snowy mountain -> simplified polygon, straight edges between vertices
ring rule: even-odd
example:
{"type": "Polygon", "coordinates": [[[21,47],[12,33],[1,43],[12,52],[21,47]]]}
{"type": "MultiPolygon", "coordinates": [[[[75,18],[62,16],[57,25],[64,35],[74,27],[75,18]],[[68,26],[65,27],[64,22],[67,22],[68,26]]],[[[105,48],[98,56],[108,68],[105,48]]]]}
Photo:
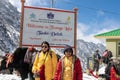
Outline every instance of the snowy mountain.
{"type": "Polygon", "coordinates": [[[1,0],[0,3],[0,45],[1,43],[0,48],[0,54],[4,53],[4,52],[8,51],[12,52],[11,51],[18,46],[19,38],[19,33],[20,19],[20,14],[17,10],[17,8],[12,5],[12,4],[7,1],[9,0],[1,0]]]}
{"type": "MultiPolygon", "coordinates": [[[[20,33],[19,35],[20,25],[20,14],[17,10],[17,8],[13,6],[13,5],[8,2],[8,0],[1,0],[0,3],[0,55],[4,55],[5,52],[8,51],[11,53],[12,52],[18,47],[19,41],[19,37],[20,33]]],[[[87,67],[87,58],[90,57],[91,57],[91,56],[97,48],[98,50],[99,48],[100,53],[101,53],[105,50],[105,46],[101,44],[97,43],[99,44],[96,44],[92,42],[86,42],[83,40],[77,40],[77,54],[81,60],[83,69],[84,71],[87,67]]],[[[57,53],[61,55],[64,55],[61,52],[63,51],[60,49],[55,49],[56,53],[57,53]]]]}
{"type": "Polygon", "coordinates": [[[77,55],[78,55],[80,59],[82,64],[83,70],[86,70],[87,68],[87,59],[91,57],[92,57],[93,53],[97,50],[99,50],[99,53],[102,54],[105,49],[105,46],[101,44],[97,43],[99,44],[96,44],[92,42],[86,42],[83,40],[77,40],[77,55]]]}

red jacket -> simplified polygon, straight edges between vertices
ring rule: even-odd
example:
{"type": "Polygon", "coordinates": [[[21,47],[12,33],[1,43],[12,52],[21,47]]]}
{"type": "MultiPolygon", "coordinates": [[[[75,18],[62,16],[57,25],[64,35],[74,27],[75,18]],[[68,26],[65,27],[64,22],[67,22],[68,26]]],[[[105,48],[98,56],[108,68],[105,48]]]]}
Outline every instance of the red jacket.
{"type": "MultiPolygon", "coordinates": [[[[73,80],[82,80],[83,75],[81,66],[80,59],[78,58],[76,58],[73,64],[74,64],[73,76],[73,80]]],[[[58,63],[56,72],[54,78],[54,80],[63,80],[61,79],[62,77],[62,73],[63,75],[62,71],[63,72],[62,68],[63,70],[63,64],[62,66],[63,62],[62,64],[63,60],[61,59],[58,63]]]]}
{"type": "Polygon", "coordinates": [[[110,80],[116,80],[116,73],[114,67],[111,67],[110,70],[110,80]]]}
{"type": "Polygon", "coordinates": [[[117,79],[116,74],[114,67],[111,67],[110,72],[110,80],[120,80],[120,77],[118,77],[117,79]]]}

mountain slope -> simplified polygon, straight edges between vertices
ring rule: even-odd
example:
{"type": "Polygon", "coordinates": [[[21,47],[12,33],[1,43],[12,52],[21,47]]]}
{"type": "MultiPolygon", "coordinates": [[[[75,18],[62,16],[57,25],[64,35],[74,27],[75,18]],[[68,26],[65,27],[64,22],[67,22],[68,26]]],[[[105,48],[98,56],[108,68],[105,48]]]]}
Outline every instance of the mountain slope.
{"type": "Polygon", "coordinates": [[[87,59],[91,57],[92,57],[92,56],[96,50],[99,50],[99,53],[102,54],[105,49],[105,46],[104,45],[99,43],[97,44],[96,44],[92,42],[86,42],[83,40],[79,40],[81,39],[77,40],[77,55],[78,55],[80,59],[82,64],[83,70],[86,70],[87,68],[87,59]]]}
{"type": "Polygon", "coordinates": [[[19,33],[20,19],[20,14],[17,10],[17,8],[12,5],[7,1],[9,0],[1,0],[0,3],[0,45],[1,43],[0,48],[1,51],[0,52],[2,54],[4,52],[9,51],[11,52],[14,48],[18,46],[19,38],[19,33]]]}

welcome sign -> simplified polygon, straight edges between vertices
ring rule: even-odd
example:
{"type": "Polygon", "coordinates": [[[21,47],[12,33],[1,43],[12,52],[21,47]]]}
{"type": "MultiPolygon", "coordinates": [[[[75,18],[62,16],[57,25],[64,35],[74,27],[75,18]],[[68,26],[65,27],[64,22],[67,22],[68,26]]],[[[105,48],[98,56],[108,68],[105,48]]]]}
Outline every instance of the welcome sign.
{"type": "Polygon", "coordinates": [[[74,11],[69,11],[61,10],[46,8],[40,8],[36,7],[24,6],[24,15],[23,22],[22,41],[22,45],[25,46],[33,45],[36,46],[40,46],[40,44],[44,41],[48,41],[50,43],[51,47],[61,47],[65,45],[66,44],[71,46],[74,47],[75,43],[75,13],[74,11]]]}

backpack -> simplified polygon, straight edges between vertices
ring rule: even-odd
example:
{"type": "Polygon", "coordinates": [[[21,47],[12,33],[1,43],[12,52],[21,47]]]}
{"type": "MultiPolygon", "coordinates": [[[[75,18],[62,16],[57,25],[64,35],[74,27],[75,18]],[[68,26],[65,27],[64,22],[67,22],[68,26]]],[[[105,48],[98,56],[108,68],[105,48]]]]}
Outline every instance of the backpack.
{"type": "Polygon", "coordinates": [[[105,73],[107,76],[106,75],[106,80],[110,80],[110,70],[113,65],[112,61],[111,63],[110,61],[105,69],[105,73]]]}
{"type": "Polygon", "coordinates": [[[116,74],[120,76],[120,63],[118,64],[113,65],[116,72],[116,74]]]}
{"type": "Polygon", "coordinates": [[[56,54],[57,58],[57,61],[59,61],[61,57],[59,54],[56,54]]]}

